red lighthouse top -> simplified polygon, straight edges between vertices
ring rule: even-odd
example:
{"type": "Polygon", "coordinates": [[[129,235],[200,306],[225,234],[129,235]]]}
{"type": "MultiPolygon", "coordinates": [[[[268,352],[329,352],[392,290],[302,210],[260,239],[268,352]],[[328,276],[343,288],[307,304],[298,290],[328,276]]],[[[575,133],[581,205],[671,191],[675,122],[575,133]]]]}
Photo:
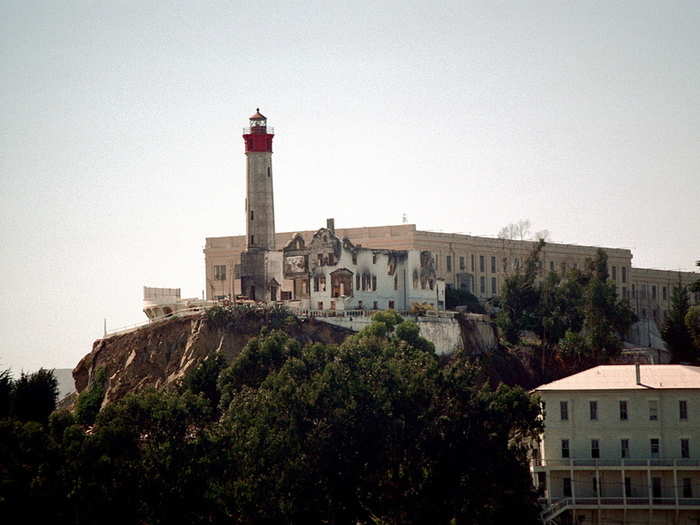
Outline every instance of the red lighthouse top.
{"type": "Polygon", "coordinates": [[[245,143],[246,152],[272,152],[272,141],[274,134],[274,128],[267,128],[267,120],[265,116],[261,114],[259,108],[256,108],[256,113],[249,118],[249,127],[243,129],[243,136],[245,143]]]}

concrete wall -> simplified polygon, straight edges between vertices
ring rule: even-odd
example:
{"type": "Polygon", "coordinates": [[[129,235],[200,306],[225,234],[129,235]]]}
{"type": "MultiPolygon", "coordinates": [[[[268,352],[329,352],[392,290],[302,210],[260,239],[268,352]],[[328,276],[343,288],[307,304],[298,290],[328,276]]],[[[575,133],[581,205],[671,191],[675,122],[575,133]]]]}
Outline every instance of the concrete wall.
{"type": "MultiPolygon", "coordinates": [[[[421,336],[432,342],[435,346],[437,355],[448,354],[464,350],[466,341],[468,350],[479,352],[490,350],[496,347],[495,333],[491,324],[483,321],[475,321],[471,324],[462,324],[455,318],[421,317],[408,317],[404,318],[415,321],[419,327],[421,336]]],[[[320,317],[318,320],[356,331],[360,331],[371,323],[371,318],[367,316],[360,316],[356,317],[320,317]]]]}

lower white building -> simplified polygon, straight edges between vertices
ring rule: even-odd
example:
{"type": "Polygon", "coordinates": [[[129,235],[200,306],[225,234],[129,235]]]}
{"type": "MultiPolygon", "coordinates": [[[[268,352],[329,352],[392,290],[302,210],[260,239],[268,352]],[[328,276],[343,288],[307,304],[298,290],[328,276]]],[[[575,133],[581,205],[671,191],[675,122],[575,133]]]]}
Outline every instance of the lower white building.
{"type": "Polygon", "coordinates": [[[544,432],[533,452],[531,468],[544,505],[542,517],[544,523],[645,524],[697,525],[700,521],[700,367],[677,365],[611,365],[596,367],[537,388],[544,410],[544,432]]]}

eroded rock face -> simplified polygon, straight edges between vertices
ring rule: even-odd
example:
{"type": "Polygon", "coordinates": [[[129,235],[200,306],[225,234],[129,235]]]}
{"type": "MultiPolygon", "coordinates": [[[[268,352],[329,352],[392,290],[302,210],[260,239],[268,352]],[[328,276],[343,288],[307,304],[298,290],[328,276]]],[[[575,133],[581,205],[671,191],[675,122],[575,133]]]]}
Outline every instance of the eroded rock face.
{"type": "MultiPolygon", "coordinates": [[[[105,367],[108,380],[104,404],[115,401],[128,393],[150,387],[159,388],[174,383],[211,353],[219,351],[229,363],[243,348],[250,339],[258,334],[264,324],[264,320],[230,328],[217,327],[205,317],[176,318],[143,327],[137,331],[96,340],[90,353],[81,360],[73,371],[77,391],[82,392],[89,384],[99,367],[105,367]]],[[[351,331],[310,320],[298,321],[287,327],[285,331],[302,342],[340,343],[351,331]]]]}

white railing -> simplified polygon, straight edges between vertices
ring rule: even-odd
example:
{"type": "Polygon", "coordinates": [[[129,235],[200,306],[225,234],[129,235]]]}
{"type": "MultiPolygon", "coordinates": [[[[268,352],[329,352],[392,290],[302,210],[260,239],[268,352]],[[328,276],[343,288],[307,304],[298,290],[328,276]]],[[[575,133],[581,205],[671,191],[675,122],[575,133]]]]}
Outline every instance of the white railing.
{"type": "Polygon", "coordinates": [[[572,502],[572,498],[564,498],[557,501],[551,505],[540,514],[540,519],[545,523],[551,520],[563,512],[572,502]]]}
{"type": "Polygon", "coordinates": [[[114,336],[121,335],[128,333],[133,332],[145,327],[150,326],[159,322],[176,318],[191,316],[202,312],[206,310],[207,306],[198,306],[180,310],[179,310],[170,314],[131,325],[129,325],[112,330],[106,332],[102,339],[114,336]]]}
{"type": "Polygon", "coordinates": [[[640,467],[700,467],[700,459],[680,458],[632,458],[606,459],[584,458],[567,458],[563,459],[535,459],[531,460],[531,465],[535,467],[640,467]]]}

